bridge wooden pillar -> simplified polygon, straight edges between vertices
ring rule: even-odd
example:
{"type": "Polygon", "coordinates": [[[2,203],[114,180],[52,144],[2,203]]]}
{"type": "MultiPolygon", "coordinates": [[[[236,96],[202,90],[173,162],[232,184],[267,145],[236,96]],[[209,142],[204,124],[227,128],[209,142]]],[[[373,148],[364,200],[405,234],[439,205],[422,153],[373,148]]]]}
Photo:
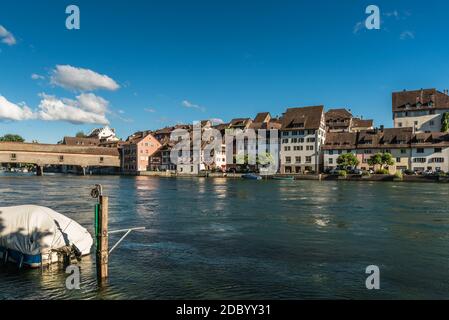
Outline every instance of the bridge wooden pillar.
{"type": "Polygon", "coordinates": [[[36,175],[39,176],[43,176],[44,174],[44,166],[42,165],[36,165],[36,175]]]}

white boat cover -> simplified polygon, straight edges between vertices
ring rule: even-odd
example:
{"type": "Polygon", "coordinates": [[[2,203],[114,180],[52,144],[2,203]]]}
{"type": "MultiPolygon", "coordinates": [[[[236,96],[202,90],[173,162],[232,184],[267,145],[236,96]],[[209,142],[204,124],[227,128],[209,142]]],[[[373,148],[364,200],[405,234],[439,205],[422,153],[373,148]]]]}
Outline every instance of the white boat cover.
{"type": "Polygon", "coordinates": [[[83,255],[89,254],[93,243],[93,239],[87,230],[76,222],[60,214],[49,208],[31,205],[7,207],[0,207],[0,247],[21,252],[22,254],[33,255],[47,254],[50,250],[75,245],[83,255]]]}

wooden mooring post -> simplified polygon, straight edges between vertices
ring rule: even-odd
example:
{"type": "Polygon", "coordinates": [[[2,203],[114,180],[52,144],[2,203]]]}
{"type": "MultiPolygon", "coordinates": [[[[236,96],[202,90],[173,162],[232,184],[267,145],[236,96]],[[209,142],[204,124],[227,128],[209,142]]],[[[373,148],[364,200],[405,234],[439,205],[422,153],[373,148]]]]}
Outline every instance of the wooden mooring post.
{"type": "Polygon", "coordinates": [[[109,210],[108,206],[109,204],[109,200],[107,196],[100,196],[99,199],[100,208],[99,209],[98,225],[97,244],[96,254],[97,276],[99,280],[105,280],[108,276],[108,261],[109,257],[108,238],[108,222],[109,210]]]}
{"type": "Polygon", "coordinates": [[[95,224],[94,222],[95,230],[96,252],[96,264],[97,278],[100,283],[108,278],[108,262],[109,258],[108,235],[108,227],[109,205],[109,197],[102,195],[102,186],[97,184],[91,193],[92,197],[97,198],[98,202],[95,208],[95,224]]]}
{"type": "Polygon", "coordinates": [[[108,267],[109,257],[112,252],[132,231],[145,230],[145,227],[138,227],[112,231],[109,232],[108,227],[109,205],[109,198],[103,195],[102,186],[98,184],[91,190],[91,196],[99,201],[95,206],[95,223],[94,221],[96,248],[96,267],[98,283],[102,285],[109,276],[108,267]],[[118,233],[125,233],[109,250],[108,239],[108,234],[116,234],[118,233]]]}

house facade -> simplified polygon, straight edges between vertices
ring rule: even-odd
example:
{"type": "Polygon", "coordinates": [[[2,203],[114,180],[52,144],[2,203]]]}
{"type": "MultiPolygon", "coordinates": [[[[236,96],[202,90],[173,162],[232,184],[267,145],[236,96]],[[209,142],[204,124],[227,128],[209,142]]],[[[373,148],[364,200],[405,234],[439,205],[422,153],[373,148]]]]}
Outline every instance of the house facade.
{"type": "Polygon", "coordinates": [[[324,108],[323,106],[311,106],[313,107],[290,108],[283,114],[280,135],[281,142],[280,147],[280,172],[284,174],[313,172],[317,173],[321,171],[323,163],[321,152],[321,147],[324,143],[326,136],[326,130],[324,108]]]}
{"type": "Polygon", "coordinates": [[[417,132],[441,132],[441,122],[444,114],[449,112],[449,98],[448,91],[441,92],[434,89],[421,89],[421,90],[394,92],[392,95],[392,108],[394,124],[394,128],[400,128],[411,127],[417,132]]]}
{"type": "Polygon", "coordinates": [[[106,126],[102,128],[98,128],[94,129],[89,133],[88,138],[94,138],[99,140],[103,142],[104,141],[109,141],[107,142],[116,141],[120,140],[116,137],[116,135],[115,130],[109,127],[110,126],[106,126]]]}
{"type": "Polygon", "coordinates": [[[138,132],[129,137],[121,146],[122,160],[121,166],[124,173],[136,173],[149,170],[150,164],[150,157],[159,150],[161,146],[160,142],[150,133],[146,132],[138,132]]]}
{"type": "Polygon", "coordinates": [[[412,128],[395,128],[385,129],[381,128],[372,130],[349,133],[329,133],[324,147],[323,145],[324,166],[325,170],[333,169],[338,166],[337,160],[340,155],[346,153],[352,153],[358,158],[359,162],[358,168],[364,170],[377,169],[369,165],[368,160],[377,153],[390,153],[394,161],[394,165],[388,167],[389,172],[393,174],[397,171],[402,171],[409,170],[417,172],[422,172],[426,170],[449,172],[449,134],[436,132],[432,133],[414,133],[412,128]]]}

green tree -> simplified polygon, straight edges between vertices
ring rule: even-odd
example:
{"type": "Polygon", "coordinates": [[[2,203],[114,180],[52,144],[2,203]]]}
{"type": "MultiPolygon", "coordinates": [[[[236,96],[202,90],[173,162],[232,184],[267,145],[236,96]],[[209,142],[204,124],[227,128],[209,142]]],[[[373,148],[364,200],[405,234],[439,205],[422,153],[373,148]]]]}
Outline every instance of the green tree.
{"type": "Polygon", "coordinates": [[[21,135],[11,134],[7,134],[1,137],[0,138],[0,142],[23,142],[26,140],[20,136],[21,135]]]}
{"type": "Polygon", "coordinates": [[[345,168],[350,167],[356,167],[359,163],[359,161],[355,155],[351,153],[347,153],[345,154],[341,154],[337,159],[337,164],[341,167],[345,168]]]}
{"type": "Polygon", "coordinates": [[[368,163],[370,166],[374,166],[379,165],[381,168],[382,169],[386,166],[390,166],[395,164],[395,162],[391,154],[389,153],[378,153],[374,155],[369,159],[368,158],[368,163]]]}
{"type": "Polygon", "coordinates": [[[445,132],[449,131],[449,112],[445,112],[442,117],[441,124],[441,132],[445,132]]]}
{"type": "Polygon", "coordinates": [[[76,137],[79,138],[85,138],[86,136],[84,132],[82,131],[80,131],[76,133],[76,137]]]}
{"type": "Polygon", "coordinates": [[[392,155],[389,153],[383,153],[382,156],[382,166],[393,166],[395,164],[395,160],[394,160],[392,155]]]}

